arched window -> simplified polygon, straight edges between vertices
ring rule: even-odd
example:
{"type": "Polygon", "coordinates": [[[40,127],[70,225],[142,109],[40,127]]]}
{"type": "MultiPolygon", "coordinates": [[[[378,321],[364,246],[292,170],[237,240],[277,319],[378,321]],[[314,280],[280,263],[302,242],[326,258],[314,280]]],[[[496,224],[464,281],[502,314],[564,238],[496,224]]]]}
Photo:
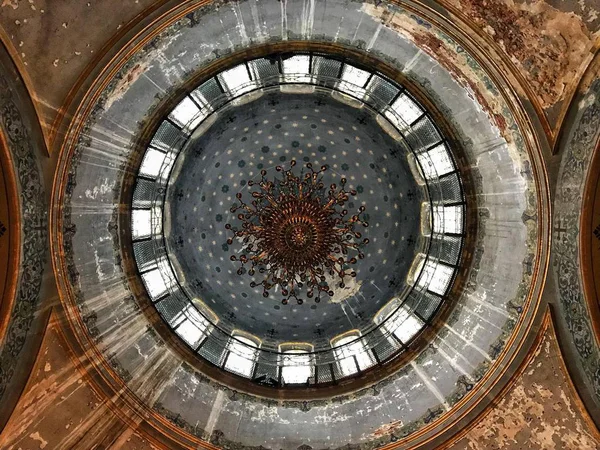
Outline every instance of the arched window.
{"type": "Polygon", "coordinates": [[[313,349],[309,344],[293,344],[285,345],[280,345],[280,357],[281,377],[283,384],[304,384],[309,382],[314,373],[314,366],[313,357],[311,353],[313,349]]]}
{"type": "Polygon", "coordinates": [[[211,328],[209,321],[204,317],[190,304],[174,318],[174,324],[173,328],[178,335],[193,348],[197,348],[206,338],[211,328]]]}
{"type": "Polygon", "coordinates": [[[226,357],[224,368],[230,371],[248,378],[252,376],[259,345],[254,341],[248,337],[241,335],[234,335],[228,342],[226,357]]]}
{"type": "Polygon", "coordinates": [[[424,326],[424,322],[414,315],[407,307],[403,305],[391,314],[387,316],[386,320],[383,322],[382,327],[386,334],[393,335],[404,344],[408,343],[424,326]]]}
{"type": "Polygon", "coordinates": [[[347,334],[332,341],[332,345],[339,369],[343,376],[348,376],[372,366],[374,363],[373,357],[367,348],[364,341],[360,337],[360,332],[357,330],[349,334],[347,334]]]}

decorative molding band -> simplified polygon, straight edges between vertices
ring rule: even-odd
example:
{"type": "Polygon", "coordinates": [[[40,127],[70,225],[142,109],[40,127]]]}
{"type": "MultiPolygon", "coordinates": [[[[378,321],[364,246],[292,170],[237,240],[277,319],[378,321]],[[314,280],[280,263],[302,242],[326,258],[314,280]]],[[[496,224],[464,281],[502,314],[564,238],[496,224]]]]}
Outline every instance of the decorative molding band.
{"type": "MultiPolygon", "coordinates": [[[[9,406],[5,411],[12,411],[10,403],[17,398],[6,399],[10,394],[13,398],[17,388],[7,389],[12,382],[41,301],[40,294],[47,256],[48,245],[47,226],[47,207],[38,156],[40,153],[39,142],[43,142],[41,135],[36,141],[31,134],[35,130],[40,131],[33,105],[22,104],[31,101],[17,71],[4,47],[0,47],[0,130],[13,161],[19,202],[20,242],[20,259],[16,298],[11,310],[4,339],[0,347],[0,403],[9,406]]],[[[7,417],[0,417],[0,423],[2,426],[7,417]]]]}
{"type": "Polygon", "coordinates": [[[585,92],[581,93],[572,106],[574,111],[573,126],[565,136],[562,161],[558,177],[555,202],[555,214],[553,226],[553,266],[559,298],[557,306],[559,315],[570,335],[562,344],[575,350],[577,362],[575,369],[583,372],[590,391],[600,405],[600,351],[595,338],[590,311],[583,290],[580,254],[580,228],[584,190],[592,155],[600,140],[600,79],[595,79],[585,92]]]}

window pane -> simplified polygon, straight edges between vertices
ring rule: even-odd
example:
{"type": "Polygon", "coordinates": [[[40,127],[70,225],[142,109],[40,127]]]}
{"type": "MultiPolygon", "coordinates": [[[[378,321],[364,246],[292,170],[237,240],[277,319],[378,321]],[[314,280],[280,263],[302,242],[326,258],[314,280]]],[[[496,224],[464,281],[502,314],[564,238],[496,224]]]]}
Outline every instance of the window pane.
{"type": "Polygon", "coordinates": [[[188,305],[185,310],[178,314],[174,321],[181,321],[176,329],[177,334],[191,346],[195,348],[206,338],[209,323],[193,306],[188,305]]]}
{"type": "Polygon", "coordinates": [[[167,120],[164,120],[159,127],[154,136],[150,144],[152,146],[167,152],[175,150],[176,151],[180,150],[187,138],[187,134],[179,129],[167,120]]]}
{"type": "Polygon", "coordinates": [[[198,345],[203,335],[202,331],[192,322],[186,318],[176,330],[176,333],[190,345],[190,346],[195,347],[198,345]]]}
{"type": "Polygon", "coordinates": [[[433,207],[433,218],[434,232],[439,233],[454,233],[458,234],[462,233],[463,208],[461,205],[451,206],[442,206],[438,205],[433,207]]]}
{"type": "Polygon", "coordinates": [[[284,382],[289,384],[300,383],[306,383],[312,375],[311,357],[305,350],[289,350],[284,352],[281,363],[282,363],[282,377],[284,382]]]}
{"type": "Polygon", "coordinates": [[[292,82],[310,82],[311,78],[309,75],[309,55],[296,55],[294,56],[283,60],[282,65],[285,81],[292,82]]]}
{"type": "Polygon", "coordinates": [[[418,287],[424,287],[437,294],[444,295],[449,284],[454,271],[455,270],[451,267],[432,259],[428,259],[424,267],[421,277],[418,282],[418,287]]]}
{"type": "Polygon", "coordinates": [[[141,275],[147,290],[152,300],[156,300],[168,292],[168,287],[159,270],[155,269],[145,273],[141,275]]]}
{"type": "Polygon", "coordinates": [[[185,97],[175,108],[169,115],[170,118],[181,127],[192,131],[197,125],[201,119],[200,110],[196,105],[189,97],[185,97]]]}
{"type": "Polygon", "coordinates": [[[162,233],[162,209],[159,207],[153,207],[151,210],[152,215],[151,218],[151,231],[153,235],[157,235],[162,233]]]}
{"type": "Polygon", "coordinates": [[[163,279],[170,287],[176,284],[176,278],[174,273],[169,262],[166,257],[164,257],[158,260],[157,267],[163,279]]]}
{"type": "Polygon", "coordinates": [[[359,367],[362,371],[374,364],[371,356],[362,340],[357,340],[358,335],[353,335],[339,339],[335,343],[334,353],[338,361],[340,370],[344,376],[347,376],[357,372],[355,357],[359,367]]]}
{"type": "Polygon", "coordinates": [[[441,144],[426,152],[417,155],[420,164],[426,178],[429,179],[433,179],[453,171],[454,167],[445,144],[441,144]]]}
{"type": "Polygon", "coordinates": [[[152,148],[148,148],[144,157],[142,163],[140,167],[140,174],[154,178],[158,176],[162,164],[165,158],[165,153],[159,151],[152,148]]]}
{"type": "Polygon", "coordinates": [[[240,375],[247,377],[251,376],[255,364],[254,360],[257,352],[256,344],[249,339],[241,336],[236,336],[235,339],[231,339],[228,346],[229,354],[226,361],[225,368],[240,375]]]}
{"type": "Polygon", "coordinates": [[[171,153],[166,156],[166,157],[162,167],[160,176],[162,181],[166,181],[169,179],[171,171],[174,165],[176,159],[176,155],[175,153],[171,153]]]}
{"type": "Polygon", "coordinates": [[[369,82],[366,89],[369,93],[369,97],[375,97],[377,105],[382,105],[387,104],[395,98],[399,91],[398,87],[395,86],[379,76],[374,75],[369,82]]]}
{"type": "Polygon", "coordinates": [[[251,82],[248,71],[244,63],[231,69],[225,71],[218,75],[219,79],[226,90],[233,96],[238,96],[255,88],[255,83],[251,82]]]}
{"type": "Polygon", "coordinates": [[[405,94],[401,94],[394,102],[391,107],[402,119],[407,125],[411,124],[419,117],[424,113],[419,106],[409,97],[405,94]]]}
{"type": "Polygon", "coordinates": [[[208,101],[202,93],[199,87],[197,89],[191,92],[190,95],[194,99],[197,104],[201,106],[201,110],[205,112],[204,116],[205,114],[206,116],[206,110],[210,109],[209,103],[208,101]]]}
{"type": "Polygon", "coordinates": [[[151,209],[137,209],[132,211],[132,231],[133,239],[139,239],[151,236],[151,209]]]}
{"type": "Polygon", "coordinates": [[[364,87],[370,75],[370,73],[361,69],[359,69],[349,64],[345,64],[341,76],[341,81],[338,86],[338,89],[350,95],[361,98],[365,95],[366,91],[364,87]]]}
{"type": "Polygon", "coordinates": [[[406,343],[420,331],[424,324],[421,320],[410,312],[405,306],[401,306],[384,324],[383,327],[387,332],[392,333],[402,342],[406,343]]]}

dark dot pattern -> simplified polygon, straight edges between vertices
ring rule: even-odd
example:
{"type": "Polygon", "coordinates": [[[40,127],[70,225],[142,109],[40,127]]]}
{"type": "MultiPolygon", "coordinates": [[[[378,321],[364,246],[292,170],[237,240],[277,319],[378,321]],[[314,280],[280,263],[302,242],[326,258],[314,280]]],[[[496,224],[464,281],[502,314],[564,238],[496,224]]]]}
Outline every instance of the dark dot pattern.
{"type": "Polygon", "coordinates": [[[365,329],[371,327],[377,311],[405,288],[406,275],[418,250],[415,240],[408,237],[420,234],[420,206],[424,193],[415,182],[408,166],[406,149],[383,131],[374,118],[327,96],[277,93],[266,95],[252,102],[233,107],[200,136],[194,137],[177,160],[177,178],[171,180],[166,203],[170,226],[165,229],[168,251],[183,287],[191,297],[201,299],[219,318],[219,325],[226,329],[241,329],[258,336],[266,346],[288,341],[306,341],[322,347],[333,337],[354,328],[365,329]],[[308,161],[316,166],[327,165],[329,169],[325,174],[324,184],[339,183],[341,176],[348,179],[347,189],[356,189],[358,195],[351,197],[346,206],[352,214],[363,204],[367,208],[369,227],[360,231],[372,241],[364,248],[366,257],[355,266],[358,282],[343,290],[337,287],[333,299],[325,298],[319,304],[307,298],[303,305],[281,305],[281,294],[275,291],[265,299],[260,289],[250,287],[251,276],[236,274],[238,265],[228,259],[232,253],[241,251],[240,243],[226,244],[229,233],[225,228],[226,223],[236,223],[237,218],[229,210],[238,191],[249,197],[248,180],[258,180],[263,169],[275,177],[275,166],[288,163],[293,159],[299,162],[295,169],[301,170],[308,161]],[[183,237],[183,245],[175,245],[176,237],[183,237]],[[184,201],[176,201],[178,192],[182,192],[184,201]],[[279,330],[274,336],[266,332],[273,328],[279,330]],[[408,196],[409,191],[418,194],[408,196]]]}

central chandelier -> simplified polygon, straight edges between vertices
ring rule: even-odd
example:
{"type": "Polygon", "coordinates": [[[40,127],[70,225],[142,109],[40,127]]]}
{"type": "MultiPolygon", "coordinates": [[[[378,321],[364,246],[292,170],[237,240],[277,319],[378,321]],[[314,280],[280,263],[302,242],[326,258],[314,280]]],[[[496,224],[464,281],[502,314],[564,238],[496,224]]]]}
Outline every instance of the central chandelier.
{"type": "Polygon", "coordinates": [[[267,179],[267,170],[261,170],[261,181],[248,181],[249,187],[256,186],[260,189],[250,193],[252,199],[249,204],[244,201],[242,193],[235,194],[238,202],[229,210],[237,215],[242,227],[235,227],[228,223],[224,226],[234,234],[226,241],[232,246],[234,239],[241,242],[243,247],[239,256],[231,255],[230,260],[239,262],[238,275],[247,274],[253,278],[257,272],[263,277],[261,282],[251,281],[250,287],[263,286],[263,297],[268,297],[270,291],[280,289],[284,306],[293,298],[299,305],[304,302],[299,296],[303,290],[308,298],[320,303],[322,293],[333,296],[332,284],[336,283],[343,289],[345,277],[356,277],[356,272],[350,268],[365,256],[360,248],[370,241],[355,229],[360,225],[368,228],[368,223],[360,217],[366,209],[361,205],[356,214],[350,216],[344,206],[350,197],[357,194],[355,190],[346,191],[346,178],[341,178],[339,186],[332,184],[327,188],[323,181],[323,175],[328,166],[322,166],[316,171],[310,162],[298,177],[291,170],[297,163],[293,159],[288,170],[278,165],[275,170],[282,175],[272,181],[267,179]],[[352,250],[356,255],[349,255],[352,250]]]}

